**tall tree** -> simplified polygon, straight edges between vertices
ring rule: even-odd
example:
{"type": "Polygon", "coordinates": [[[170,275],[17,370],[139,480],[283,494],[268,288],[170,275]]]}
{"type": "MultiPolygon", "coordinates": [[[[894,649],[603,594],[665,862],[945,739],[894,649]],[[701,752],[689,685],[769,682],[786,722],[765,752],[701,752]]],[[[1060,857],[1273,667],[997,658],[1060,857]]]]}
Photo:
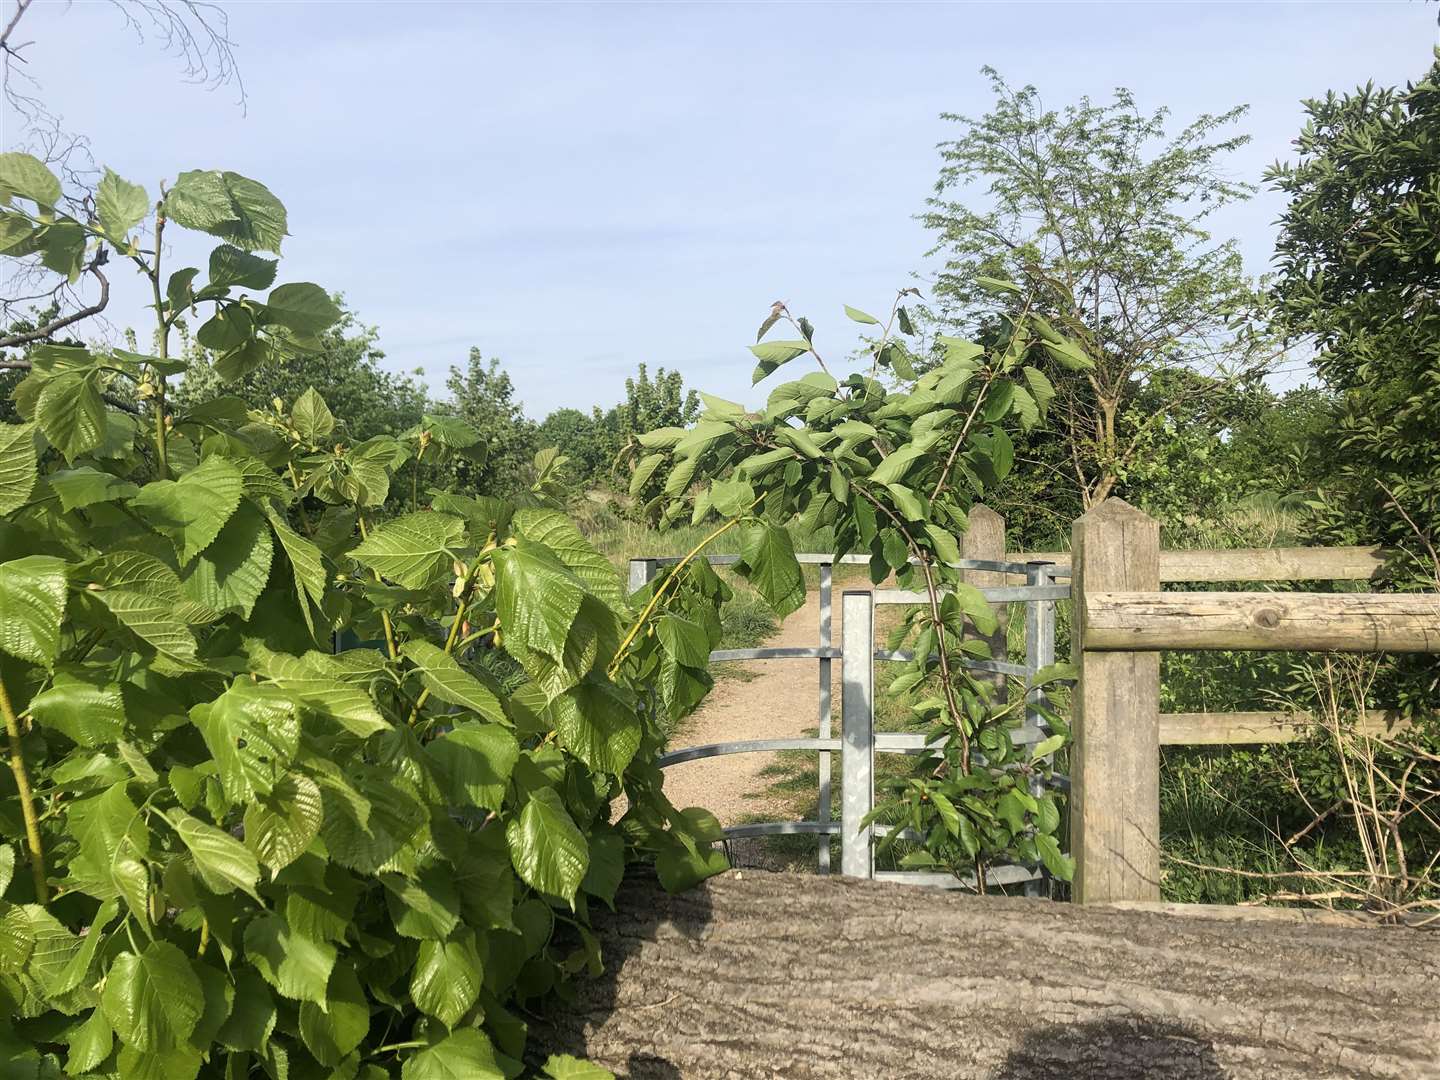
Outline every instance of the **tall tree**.
{"type": "MultiPolygon", "coordinates": [[[[1205,221],[1219,207],[1248,197],[1254,189],[1225,176],[1224,160],[1249,137],[1227,133],[1245,112],[1244,107],[1198,118],[1171,135],[1167,109],[1142,113],[1130,91],[1120,88],[1108,104],[1082,100],[1059,111],[1046,109],[1033,85],[1016,90],[987,67],[995,99],[990,111],[977,119],[946,113],[961,134],[939,145],[944,164],[922,220],[937,236],[931,255],[944,259],[933,285],[932,329],[984,339],[998,293],[1015,312],[1039,313],[1079,342],[1095,366],[1059,377],[1051,422],[1061,440],[1034,453],[1052,483],[1057,474],[1072,483],[1082,509],[1125,487],[1123,480],[1163,414],[1130,408],[1142,388],[1158,374],[1182,368],[1226,381],[1261,365],[1269,353],[1250,324],[1236,321],[1251,309],[1253,294],[1234,241],[1215,241],[1205,221]],[[962,188],[982,187],[962,198],[962,188]]],[[[1176,379],[1169,384],[1177,395],[1207,394],[1208,380],[1176,379]]]]}
{"type": "Polygon", "coordinates": [[[1440,546],[1440,307],[1440,58],[1422,80],[1402,88],[1363,87],[1350,94],[1306,101],[1308,120],[1297,142],[1298,160],[1273,166],[1266,178],[1290,198],[1277,245],[1278,276],[1273,291],[1278,321],[1292,339],[1313,344],[1315,371],[1340,398],[1338,422],[1318,433],[1319,447],[1332,469],[1320,506],[1322,525],[1327,535],[1356,542],[1379,542],[1416,553],[1414,583],[1435,587],[1435,547],[1440,546]]]}
{"type": "Polygon", "coordinates": [[[522,403],[517,400],[513,381],[496,358],[485,359],[479,347],[471,347],[465,368],[451,367],[447,383],[451,401],[436,407],[464,418],[484,439],[489,453],[484,462],[460,461],[456,465],[458,483],[489,493],[509,494],[526,487],[534,456],[541,442],[537,425],[525,416],[522,403]]]}

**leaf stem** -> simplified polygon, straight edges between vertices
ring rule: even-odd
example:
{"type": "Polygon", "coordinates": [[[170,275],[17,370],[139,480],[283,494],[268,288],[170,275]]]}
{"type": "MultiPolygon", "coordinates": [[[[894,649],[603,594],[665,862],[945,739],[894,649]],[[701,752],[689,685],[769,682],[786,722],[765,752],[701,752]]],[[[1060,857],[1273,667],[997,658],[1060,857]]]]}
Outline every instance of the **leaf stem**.
{"type": "Polygon", "coordinates": [[[3,716],[9,744],[11,770],[14,776],[20,801],[37,901],[43,907],[49,899],[43,846],[33,794],[24,757],[19,720],[3,681],[0,679],[0,712],[3,716]]]}
{"type": "MultiPolygon", "coordinates": [[[[151,282],[158,332],[157,352],[160,360],[168,360],[168,340],[169,326],[164,317],[160,270],[162,255],[162,238],[166,221],[162,204],[157,207],[155,235],[156,247],[153,268],[146,270],[151,282]]],[[[157,454],[157,472],[160,479],[168,479],[168,441],[166,399],[166,378],[163,372],[152,367],[157,389],[155,401],[155,439],[157,454]]]]}
{"type": "MultiPolygon", "coordinates": [[[[380,612],[389,658],[392,662],[398,658],[398,650],[396,646],[393,626],[388,612],[381,608],[380,612]]],[[[368,529],[363,514],[357,513],[358,526],[363,540],[368,539],[368,529]]],[[[378,571],[371,570],[376,584],[384,584],[378,571]]]]}

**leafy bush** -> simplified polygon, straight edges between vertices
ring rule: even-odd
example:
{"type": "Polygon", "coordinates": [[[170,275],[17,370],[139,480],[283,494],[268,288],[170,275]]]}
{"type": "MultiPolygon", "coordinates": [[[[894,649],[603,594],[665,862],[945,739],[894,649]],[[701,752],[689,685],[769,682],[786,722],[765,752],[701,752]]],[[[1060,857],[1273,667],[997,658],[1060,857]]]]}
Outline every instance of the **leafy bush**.
{"type": "Polygon", "coordinates": [[[314,343],[341,315],[323,289],[304,282],[270,287],[286,225],[284,208],[265,187],[228,172],[184,172],[156,205],[153,253],[135,239],[152,206],[144,190],[106,173],[93,222],[56,212],[60,185],[37,159],[0,155],[0,231],[8,254],[72,273],[88,249],[136,260],[154,290],[158,356],[44,344],[14,396],[23,423],[0,425],[0,701],[14,782],[0,792],[0,1052],[10,1075],[149,1077],[483,1078],[519,1075],[529,1008],[603,962],[588,927],[591,904],[610,904],[630,858],[653,858],[662,883],[680,889],[723,867],[713,816],[667,803],[654,762],[663,729],[707,691],[706,654],[719,639],[720,582],[690,574],[637,622],[618,575],[559,511],[431,490],[427,508],[376,521],[400,468],[426,450],[444,458],[477,441],[454,419],[352,444],[313,389],[285,408],[253,412],[232,396],[173,410],[165,390],[183,364],[167,357],[169,331],[185,311],[211,310],[198,333],[227,379],[314,343]],[[161,274],[166,223],[221,236],[202,285],[197,267],[161,274]],[[501,686],[486,653],[509,657],[510,678],[501,686]],[[133,386],[135,411],[107,404],[133,386]],[[612,800],[623,791],[629,810],[612,824],[612,800]]]}

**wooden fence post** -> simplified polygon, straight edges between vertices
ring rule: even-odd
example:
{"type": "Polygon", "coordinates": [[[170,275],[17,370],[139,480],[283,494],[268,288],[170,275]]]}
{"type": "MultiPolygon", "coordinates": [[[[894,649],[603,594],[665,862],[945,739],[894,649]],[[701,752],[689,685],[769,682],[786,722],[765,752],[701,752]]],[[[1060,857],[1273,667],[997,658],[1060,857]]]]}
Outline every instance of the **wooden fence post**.
{"type": "MultiPolygon", "coordinates": [[[[968,511],[969,527],[961,536],[961,558],[1004,562],[1006,555],[1005,520],[1001,515],[983,504],[976,504],[968,511]]],[[[992,658],[1002,662],[1008,660],[1008,612],[1006,604],[996,604],[998,623],[996,631],[984,639],[990,644],[992,658]]],[[[979,570],[963,570],[961,580],[977,588],[1004,587],[1009,578],[1005,573],[979,570]]],[[[997,673],[989,677],[997,703],[1004,704],[1008,698],[1006,676],[997,673]]]]}
{"type": "Polygon", "coordinates": [[[1117,498],[1111,498],[1078,519],[1072,528],[1073,654],[1080,668],[1073,704],[1074,743],[1071,752],[1071,852],[1076,862],[1072,897],[1079,903],[1159,899],[1159,654],[1155,652],[1093,651],[1084,649],[1086,593],[1159,590],[1159,522],[1117,498]]]}

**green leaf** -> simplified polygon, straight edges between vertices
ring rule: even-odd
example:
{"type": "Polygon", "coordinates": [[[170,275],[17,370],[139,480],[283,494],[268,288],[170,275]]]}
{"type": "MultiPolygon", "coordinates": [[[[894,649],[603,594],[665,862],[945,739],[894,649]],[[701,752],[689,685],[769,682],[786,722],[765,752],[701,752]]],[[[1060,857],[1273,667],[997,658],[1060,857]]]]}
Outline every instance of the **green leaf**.
{"type": "Polygon", "coordinates": [[[404,588],[418,590],[434,585],[450,567],[453,560],[452,549],[462,546],[466,524],[462,520],[432,511],[421,511],[387,522],[372,530],[364,541],[350,553],[354,559],[404,588]]]}
{"type": "Polygon", "coordinates": [[[15,849],[7,844],[0,844],[0,898],[4,895],[12,880],[16,861],[15,849]]]}
{"type": "Polygon", "coordinates": [[[1009,281],[981,275],[977,275],[974,279],[975,283],[987,291],[994,293],[1004,293],[1019,294],[1023,292],[1022,288],[1018,285],[1009,281]]]}
{"type": "Polygon", "coordinates": [[[708,666],[710,649],[709,637],[704,628],[698,623],[678,615],[666,614],[656,622],[656,633],[665,651],[679,663],[687,666],[702,668],[708,666]]]}
{"type": "Polygon", "coordinates": [[[420,673],[422,684],[436,697],[445,702],[475,711],[487,719],[500,723],[508,723],[508,719],[497,695],[474,675],[464,670],[454,658],[432,643],[419,639],[415,639],[405,643],[399,651],[415,664],[420,673]]]}
{"type": "Polygon", "coordinates": [[[228,833],[178,809],[167,811],[167,817],[194,859],[197,870],[206,887],[217,894],[229,892],[238,887],[253,896],[260,875],[255,857],[247,847],[228,833]]]}
{"type": "MultiPolygon", "coordinates": [[[[126,717],[120,686],[108,680],[104,672],[88,671],[78,673],[62,671],[57,673],[50,687],[32,699],[29,708],[35,720],[45,728],[56,730],[82,747],[94,748],[113,743],[123,734],[126,717]]],[[[7,626],[9,614],[7,609],[7,623],[0,623],[0,638],[7,626]]],[[[0,588],[0,600],[4,589],[0,588]]]]}
{"type": "Polygon", "coordinates": [[[311,386],[296,400],[291,411],[291,421],[301,438],[312,444],[319,443],[331,434],[335,427],[335,419],[331,411],[319,393],[311,386]]]}
{"type": "Polygon", "coordinates": [[[556,663],[564,662],[565,646],[585,595],[583,584],[547,547],[522,539],[512,547],[503,548],[495,553],[496,583],[496,609],[506,636],[519,640],[525,647],[545,655],[556,663]]]}
{"type": "Polygon", "coordinates": [[[177,224],[221,237],[246,250],[268,250],[278,253],[286,231],[286,214],[283,205],[263,185],[235,173],[215,170],[197,170],[181,173],[165,198],[164,214],[177,224]]]}
{"type": "Polygon", "coordinates": [[[589,592],[611,606],[624,608],[626,594],[625,583],[611,562],[588,541],[566,514],[555,510],[525,508],[517,511],[513,519],[514,528],[526,538],[544,545],[580,580],[589,592]]]}
{"type": "Polygon", "coordinates": [[[269,794],[286,771],[299,745],[300,725],[295,699],[276,686],[254,683],[243,677],[238,679],[214,702],[194,706],[190,711],[191,719],[199,729],[219,769],[219,777],[225,793],[232,804],[248,803],[257,795],[269,794]]]}
{"type": "Polygon", "coordinates": [[[891,483],[886,486],[896,506],[906,520],[913,522],[924,522],[929,515],[928,510],[928,501],[904,485],[891,483]]]}
{"type": "Polygon", "coordinates": [[[471,723],[460,724],[446,734],[429,742],[424,753],[436,764],[446,797],[453,805],[477,807],[500,812],[511,773],[519,757],[520,749],[514,734],[498,724],[471,723]]]}
{"type": "Polygon", "coordinates": [[[849,305],[844,305],[845,314],[852,320],[858,323],[872,325],[878,325],[880,320],[864,312],[849,305]]]}
{"type": "Polygon", "coordinates": [[[693,849],[672,836],[671,843],[664,847],[656,857],[655,865],[657,876],[667,892],[679,892],[690,888],[709,877],[723,872],[730,867],[723,851],[701,847],[693,849]]]}
{"type": "Polygon", "coordinates": [[[98,447],[103,440],[106,430],[106,412],[100,389],[100,372],[93,370],[71,370],[46,379],[39,392],[35,408],[35,417],[47,440],[70,461],[98,447]]]}
{"type": "MultiPolygon", "coordinates": [[[[194,305],[195,301],[193,282],[199,271],[197,267],[186,267],[172,273],[166,285],[166,298],[173,312],[179,312],[194,305]]],[[[162,366],[168,366],[168,362],[160,362],[162,366]]]]}
{"type": "Polygon", "coordinates": [[[125,181],[107,167],[96,191],[96,214],[106,233],[112,240],[121,241],[147,216],[151,205],[144,187],[125,181]]]}
{"type": "Polygon", "coordinates": [[[805,592],[804,579],[788,533],[785,529],[763,522],[743,527],[740,543],[742,561],[736,568],[766,600],[777,615],[783,617],[798,609],[804,604],[805,592]]]}
{"type": "Polygon", "coordinates": [[[1036,848],[1047,871],[1054,877],[1062,881],[1071,881],[1074,873],[1074,862],[1072,858],[1061,853],[1058,842],[1054,836],[1039,831],[1034,838],[1036,848]]]}
{"type": "Polygon", "coordinates": [[[68,575],[66,561],[52,556],[33,555],[0,564],[0,609],[4,614],[0,621],[0,650],[20,659],[47,668],[52,666],[58,654],[61,631],[67,604],[68,575]]]}
{"type": "Polygon", "coordinates": [[[953,836],[958,838],[960,834],[960,813],[946,796],[940,792],[931,790],[929,794],[929,798],[944,824],[947,831],[953,836]]]}
{"type": "Polygon", "coordinates": [[[901,482],[911,466],[924,457],[924,451],[912,443],[903,446],[888,455],[870,475],[869,480],[873,483],[882,485],[901,482]]]}
{"type": "Polygon", "coordinates": [[[603,826],[596,828],[588,837],[590,860],[581,888],[587,893],[598,897],[613,908],[614,898],[623,878],[625,867],[625,842],[620,833],[603,826]]]}
{"type": "Polygon", "coordinates": [[[185,1044],[201,1017],[204,990],[187,957],[176,945],[163,941],[153,941],[141,953],[125,952],[119,955],[109,969],[101,996],[101,1006],[108,1021],[123,1043],[137,1051],[160,1052],[185,1044]]]}
{"type": "Polygon", "coordinates": [[[552,788],[541,788],[532,792],[521,813],[506,824],[506,835],[512,862],[521,879],[540,892],[563,899],[573,904],[575,894],[586,873],[589,855],[585,837],[575,825],[558,794],[552,788]]]}
{"type": "Polygon", "coordinates": [[[422,871],[417,881],[395,874],[385,874],[381,879],[386,889],[386,899],[395,931],[403,936],[425,940],[445,940],[459,923],[460,900],[451,868],[433,863],[422,871]]]}
{"type": "Polygon", "coordinates": [[[1047,757],[1061,748],[1065,742],[1065,736],[1054,733],[1032,747],[1030,757],[1032,761],[1047,757]]]}
{"type": "Polygon", "coordinates": [[[253,919],[246,928],[244,935],[245,956],[264,979],[285,997],[325,1005],[329,977],[335,965],[337,953],[335,947],[327,942],[317,941],[297,932],[280,916],[272,914],[253,919]]]}
{"type": "Polygon", "coordinates": [[[60,499],[63,510],[68,511],[130,497],[138,493],[139,487],[112,474],[87,466],[81,466],[70,470],[58,470],[50,474],[46,478],[52,489],[60,499]]]}
{"type": "Polygon", "coordinates": [[[476,1028],[463,1028],[454,1032],[439,1042],[415,1054],[406,1060],[401,1070],[401,1080],[506,1080],[507,1073],[497,1064],[494,1047],[485,1033],[476,1028]]]}
{"type": "Polygon", "coordinates": [[[618,775],[622,774],[639,748],[641,737],[641,723],[634,704],[621,695],[619,690],[607,681],[587,679],[571,687],[550,704],[549,714],[562,745],[595,770],[618,775]]]}
{"type": "Polygon", "coordinates": [[[106,606],[119,621],[162,653],[180,661],[192,660],[196,652],[196,640],[183,619],[191,603],[182,593],[179,579],[169,567],[150,556],[137,552],[123,551],[97,559],[86,568],[92,585],[86,592],[106,606]]]}
{"type": "Polygon", "coordinates": [[[263,1051],[275,1026],[277,1017],[275,1005],[269,989],[257,973],[249,968],[240,968],[235,973],[235,998],[231,1013],[215,1037],[216,1042],[230,1050],[259,1053],[263,1051]]]}
{"type": "Polygon", "coordinates": [[[32,425],[0,424],[0,515],[7,515],[28,503],[38,475],[37,458],[32,425]]]}
{"type": "Polygon", "coordinates": [[[250,502],[243,502],[215,539],[195,560],[181,578],[182,590],[192,599],[217,613],[237,612],[248,619],[269,578],[273,556],[273,543],[263,515],[250,502]]]}
{"type": "Polygon", "coordinates": [[[1049,403],[1056,397],[1056,391],[1051,381],[1043,371],[1027,365],[1023,370],[1031,395],[1035,401],[1038,408],[1042,414],[1048,409],[1049,403]]]}
{"type": "Polygon", "coordinates": [[[324,289],[314,283],[301,282],[282,285],[272,290],[265,302],[266,321],[284,326],[298,334],[308,337],[317,334],[342,320],[343,313],[324,289]]]}
{"type": "Polygon", "coordinates": [[[244,489],[242,473],[232,461],[217,455],[206,459],[179,479],[154,481],[144,486],[130,502],[131,508],[141,514],[149,525],[168,538],[175,548],[182,568],[211,544],[238,507],[244,489]]]}
{"type": "Polygon", "coordinates": [[[352,965],[348,962],[335,963],[329,978],[323,1004],[308,1000],[302,1002],[299,1012],[300,1037],[313,1057],[322,1065],[334,1068],[361,1045],[370,1028],[371,1014],[369,1001],[352,965]]]}
{"type": "Polygon", "coordinates": [[[46,165],[33,155],[19,152],[0,153],[0,194],[9,192],[31,200],[44,209],[53,209],[60,199],[62,194],[60,182],[46,165]]]}
{"type": "Polygon", "coordinates": [[[628,491],[631,497],[637,497],[643,488],[648,484],[658,468],[665,462],[667,456],[663,453],[658,452],[646,456],[640,460],[631,475],[628,491]]]}
{"type": "Polygon", "coordinates": [[[268,794],[257,794],[246,808],[244,819],[246,843],[264,865],[277,872],[294,861],[306,851],[319,833],[324,815],[321,790],[314,780],[300,773],[290,772],[272,786],[268,794]]]}
{"type": "Polygon", "coordinates": [[[208,288],[223,288],[233,286],[261,290],[269,288],[275,279],[278,261],[257,256],[228,244],[223,244],[214,248],[209,257],[208,288]]]}
{"type": "Polygon", "coordinates": [[[550,1055],[543,1065],[544,1074],[552,1080],[615,1080],[614,1074],[598,1066],[567,1054],[550,1055]]]}
{"type": "Polygon", "coordinates": [[[810,350],[809,342],[797,341],[780,341],[764,342],[748,347],[759,361],[753,373],[752,384],[758,383],[781,366],[810,350]]]}
{"type": "Polygon", "coordinates": [[[476,1002],[481,987],[482,963],[475,946],[473,933],[466,931],[446,941],[428,940],[422,942],[411,976],[410,993],[416,1007],[439,1020],[449,1028],[454,1028],[476,1002]]]}
{"type": "Polygon", "coordinates": [[[92,1010],[90,1016],[68,1035],[67,1075],[77,1075],[89,1072],[99,1067],[112,1052],[114,1042],[112,1029],[102,1010],[98,1008],[92,1010]]]}
{"type": "Polygon", "coordinates": [[[1066,340],[1058,343],[1046,341],[1044,347],[1051,357],[1065,369],[1073,371],[1084,371],[1093,369],[1095,363],[1082,348],[1074,342],[1066,340]]]}
{"type": "Polygon", "coordinates": [[[308,709],[330,719],[355,736],[363,738],[391,727],[380,714],[365,687],[348,680],[341,660],[326,654],[312,652],[300,657],[260,650],[252,644],[251,655],[258,659],[258,669],[277,686],[296,698],[308,709]]]}

